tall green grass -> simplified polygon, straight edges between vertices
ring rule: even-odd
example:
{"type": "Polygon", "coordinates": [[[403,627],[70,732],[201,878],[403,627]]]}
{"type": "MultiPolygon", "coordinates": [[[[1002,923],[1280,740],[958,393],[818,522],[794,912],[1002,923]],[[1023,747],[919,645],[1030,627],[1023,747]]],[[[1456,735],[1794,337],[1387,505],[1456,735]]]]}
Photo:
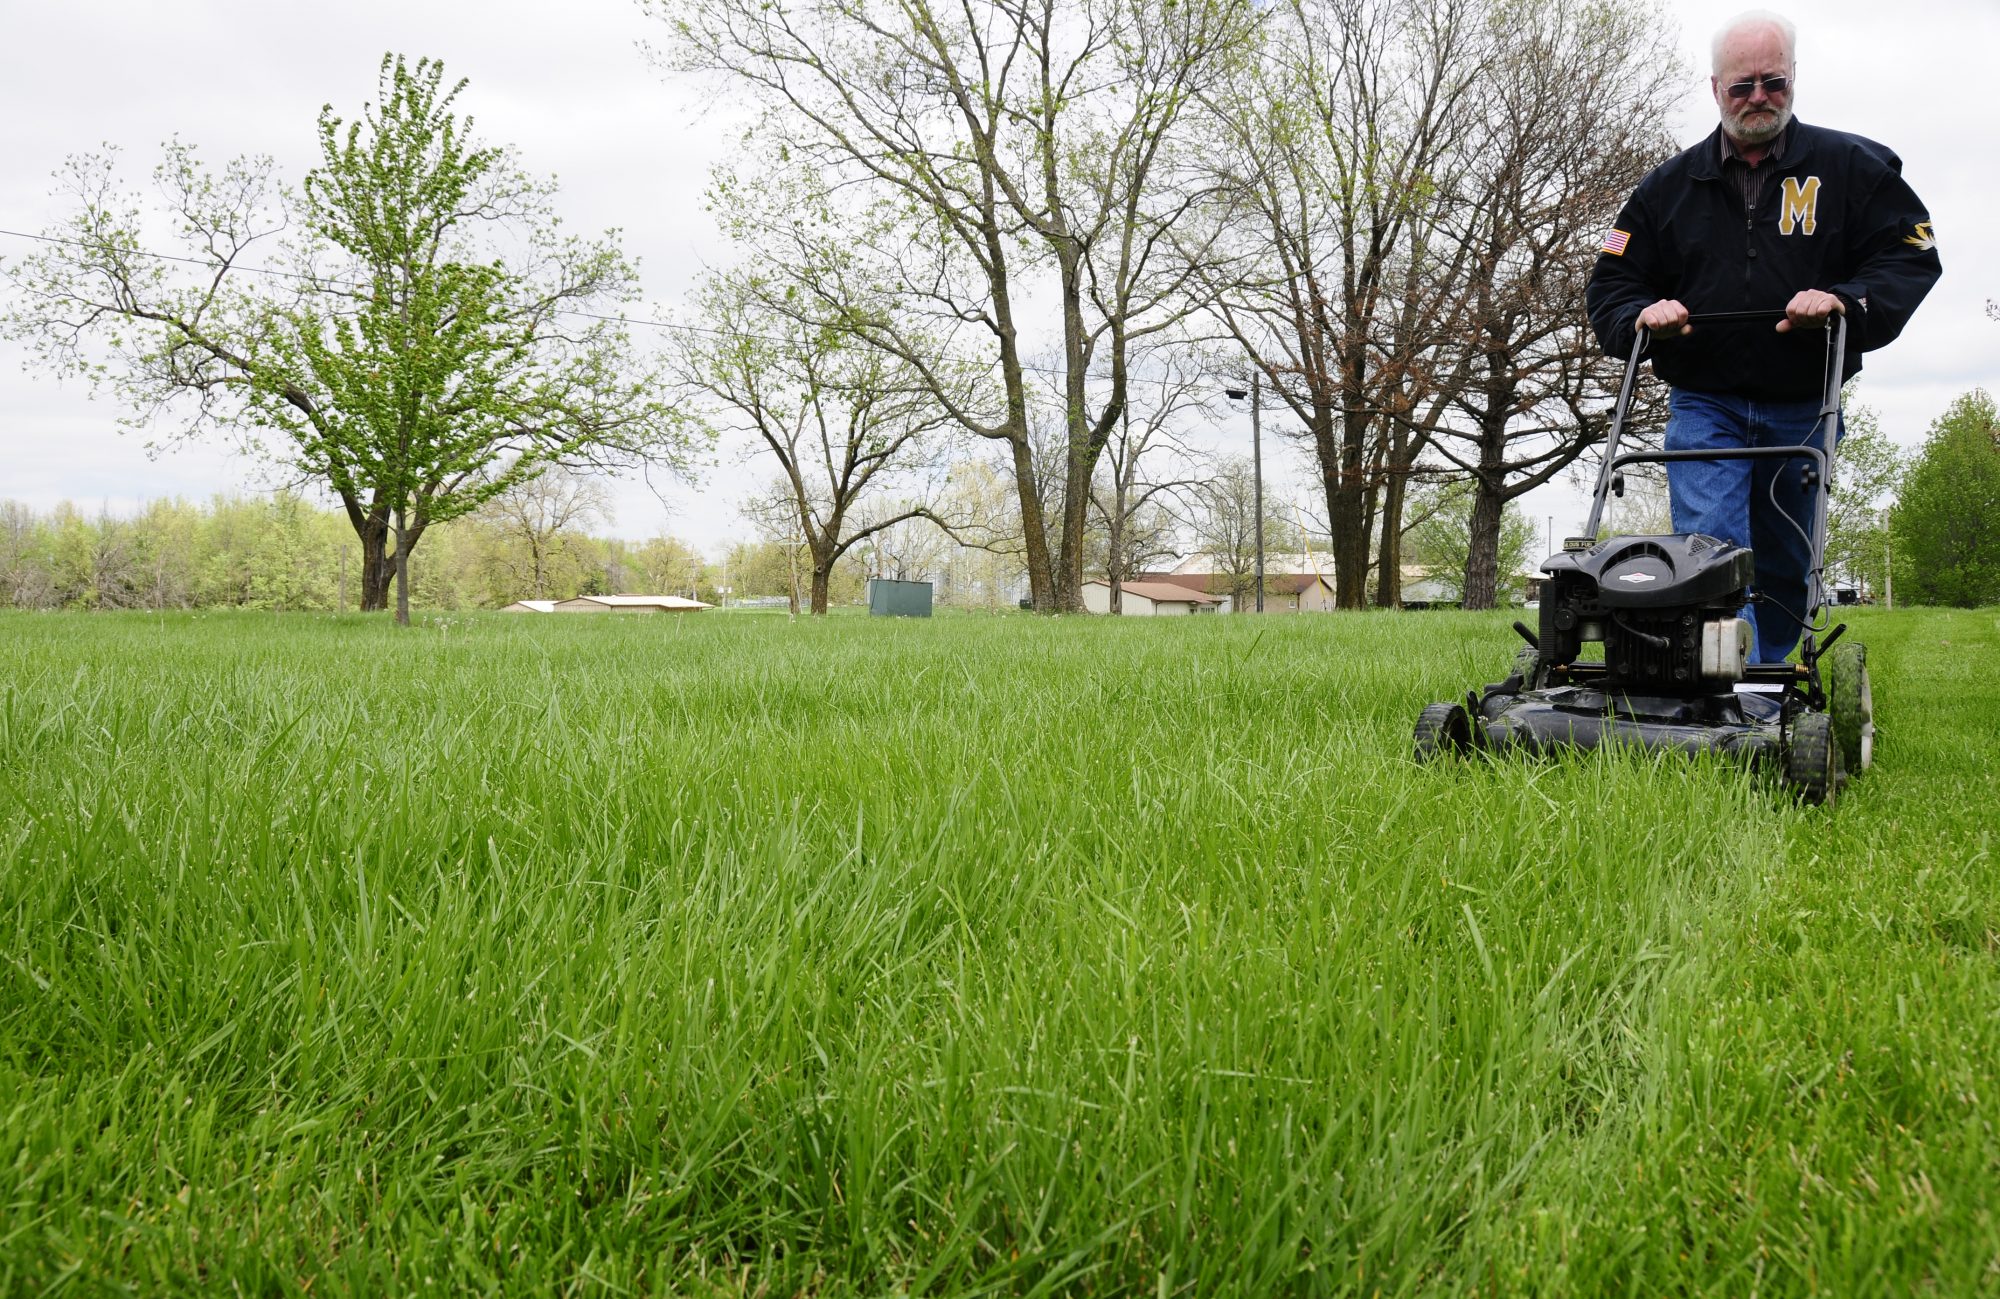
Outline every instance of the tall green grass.
{"type": "Polygon", "coordinates": [[[1883,731],[1878,767],[1829,810],[1805,810],[1730,765],[1624,755],[1418,768],[1407,755],[1417,709],[1502,674],[1513,648],[1505,617],[1447,614],[1164,620],[477,617],[395,631],[374,618],[0,617],[0,1292],[923,1294],[1967,1294],[2000,1288],[2000,904],[1991,841],[2000,802],[2000,618],[1976,612],[1863,613],[1883,731]]]}

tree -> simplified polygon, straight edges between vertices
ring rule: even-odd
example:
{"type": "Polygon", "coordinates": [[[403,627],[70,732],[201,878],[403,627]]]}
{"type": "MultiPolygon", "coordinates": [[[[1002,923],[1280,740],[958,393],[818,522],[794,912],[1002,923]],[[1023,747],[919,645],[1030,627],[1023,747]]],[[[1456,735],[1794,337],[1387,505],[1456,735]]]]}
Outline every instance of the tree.
{"type": "MultiPolygon", "coordinates": [[[[1210,559],[1212,577],[1221,581],[1222,589],[1209,592],[1231,596],[1233,612],[1245,612],[1255,608],[1256,568],[1256,494],[1252,463],[1244,456],[1226,456],[1213,468],[1199,492],[1193,530],[1198,546],[1210,559]]],[[[1303,551],[1304,536],[1267,509],[1264,524],[1265,554],[1303,551]]],[[[1265,484],[1273,500],[1285,494],[1265,484]]]]}
{"type": "Polygon", "coordinates": [[[1603,236],[1636,183],[1675,147],[1658,123],[1680,90],[1681,66],[1655,28],[1652,13],[1624,0],[1501,0],[1488,13],[1497,52],[1479,86],[1480,123],[1464,143],[1469,163],[1457,173],[1457,190],[1442,197],[1436,223],[1465,252],[1463,279],[1434,362],[1455,415],[1438,424],[1430,441],[1437,454],[1466,474],[1475,485],[1462,597],[1466,608],[1492,608],[1508,573],[1499,556],[1505,505],[1552,479],[1605,434],[1619,371],[1601,357],[1584,312],[1584,292],[1603,236]]]}
{"type": "Polygon", "coordinates": [[[1907,473],[1891,520],[1895,541],[1896,587],[1916,602],[1969,607],[2000,602],[2000,415],[1990,394],[1978,389],[1960,396],[1932,425],[1926,443],[1907,473]]]}
{"type": "MultiPolygon", "coordinates": [[[[1098,458],[1128,396],[1128,347],[1186,315],[1185,274],[1160,258],[1167,233],[1191,205],[1176,147],[1200,90],[1243,45],[1255,11],[1227,0],[988,0],[788,6],[757,0],[649,0],[671,24],[680,67],[722,73],[768,108],[758,128],[776,164],[826,176],[825,200],[756,212],[773,259],[805,279],[794,309],[817,323],[839,322],[921,374],[954,422],[970,434],[1004,443],[1012,461],[1030,584],[1037,609],[1079,608],[1088,493],[1098,458]],[[1039,304],[1052,304],[1049,333],[1060,350],[1064,438],[1056,552],[1051,556],[1042,497],[1034,492],[1026,354],[1039,304]],[[971,399],[957,394],[968,365],[985,380],[971,399]],[[1095,403],[1089,381],[1101,374],[1106,385],[1095,403]],[[1054,274],[1037,293],[1036,271],[1054,274]]],[[[733,185],[730,197],[755,199],[755,186],[733,185]]]]}
{"type": "Polygon", "coordinates": [[[49,577],[44,530],[32,511],[22,503],[12,500],[0,500],[0,602],[17,608],[45,608],[54,603],[54,594],[49,577]]]}
{"type": "Polygon", "coordinates": [[[1105,444],[1103,470],[1092,490],[1092,503],[1105,533],[1105,569],[1110,591],[1110,613],[1122,613],[1122,583],[1151,562],[1177,553],[1179,520],[1172,508],[1193,495],[1198,484],[1191,455],[1177,435],[1176,422],[1185,415],[1206,412],[1214,393],[1199,356],[1161,355],[1156,358],[1161,374],[1153,400],[1137,395],[1123,410],[1118,429],[1105,444]],[[1148,463],[1165,459],[1170,466],[1163,475],[1153,472],[1148,463]],[[1131,417],[1135,406],[1142,407],[1136,430],[1131,417]]]}
{"type": "Polygon", "coordinates": [[[513,476],[508,486],[485,502],[478,516],[510,543],[518,543],[520,563],[499,562],[511,571],[517,587],[510,599],[520,598],[519,585],[526,585],[528,598],[547,599],[553,566],[573,540],[573,531],[611,518],[609,495],[601,482],[558,464],[535,476],[513,476]]]}
{"type": "Polygon", "coordinates": [[[781,533],[798,538],[809,556],[809,611],[825,616],[834,566],[851,548],[876,533],[912,519],[939,520],[929,503],[915,500],[899,510],[862,513],[865,500],[929,458],[929,436],[950,420],[911,367],[842,329],[808,325],[767,305],[793,288],[747,271],[709,277],[698,297],[705,328],[680,335],[676,367],[683,383],[710,399],[725,430],[750,437],[779,464],[779,488],[791,519],[781,533]]]}
{"type": "Polygon", "coordinates": [[[655,536],[636,547],[626,556],[625,563],[629,573],[646,594],[685,594],[689,598],[706,600],[710,597],[696,593],[704,589],[705,565],[701,555],[685,542],[671,536],[655,536]]]}
{"type": "Polygon", "coordinates": [[[637,295],[636,274],[610,235],[593,242],[562,235],[551,208],[554,186],[526,177],[504,149],[475,143],[439,63],[384,56],[376,99],[351,123],[323,107],[318,122],[320,160],[295,196],[277,182],[270,159],[239,159],[212,175],[186,144],[171,142],[154,178],[192,266],[148,252],[138,200],[118,190],[111,155],[74,157],[62,174],[78,209],[45,251],[10,273],[21,295],[3,328],[34,345],[47,368],[110,385],[142,426],[171,408],[188,410],[182,437],[226,427],[337,497],[362,546],[361,607],[382,610],[395,577],[398,621],[408,622],[408,558],[429,526],[463,515],[549,464],[684,463],[686,440],[657,376],[637,363],[614,309],[637,295]]]}
{"type": "Polygon", "coordinates": [[[1826,564],[1828,572],[1842,574],[1864,594],[1885,590],[1890,546],[1888,507],[1894,502],[1904,470],[1902,452],[1880,429],[1877,414],[1867,406],[1848,405],[1843,414],[1844,432],[1837,448],[1828,514],[1826,564]]]}
{"type": "Polygon", "coordinates": [[[1011,506],[1016,494],[1006,466],[990,458],[956,460],[948,468],[946,483],[940,499],[943,514],[952,519],[955,544],[942,560],[938,592],[940,602],[996,609],[1013,606],[1026,580],[1025,549],[1019,533],[1019,513],[1011,506]]]}
{"type": "Polygon", "coordinates": [[[1483,59],[1475,0],[1294,0],[1270,10],[1263,57],[1246,63],[1214,101],[1218,126],[1209,161],[1237,207],[1230,257],[1206,257],[1204,276],[1217,316],[1263,370],[1270,389],[1295,417],[1315,455],[1333,548],[1337,604],[1350,609],[1364,604],[1373,482],[1370,443],[1392,401],[1394,345],[1385,336],[1391,302],[1410,282],[1396,259],[1434,201],[1440,174],[1470,122],[1462,107],[1483,59]]]}
{"type": "MultiPolygon", "coordinates": [[[[1406,553],[1449,593],[1449,598],[1465,603],[1469,568],[1467,561],[1473,542],[1470,526],[1476,506],[1476,487],[1466,479],[1454,478],[1421,482],[1413,488],[1413,521],[1407,533],[1406,553]]],[[[1507,503],[1495,555],[1497,578],[1492,589],[1495,602],[1516,603],[1524,593],[1523,570],[1528,566],[1539,539],[1535,527],[1515,503],[1507,503]]]]}

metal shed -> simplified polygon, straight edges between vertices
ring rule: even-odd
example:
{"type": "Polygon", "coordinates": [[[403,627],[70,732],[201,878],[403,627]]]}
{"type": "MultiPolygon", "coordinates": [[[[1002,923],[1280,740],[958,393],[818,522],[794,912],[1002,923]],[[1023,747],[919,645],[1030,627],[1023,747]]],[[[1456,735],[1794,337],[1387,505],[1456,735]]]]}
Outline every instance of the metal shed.
{"type": "Polygon", "coordinates": [[[929,617],[932,613],[933,585],[930,581],[911,581],[874,578],[868,582],[868,605],[871,616],[929,617]]]}

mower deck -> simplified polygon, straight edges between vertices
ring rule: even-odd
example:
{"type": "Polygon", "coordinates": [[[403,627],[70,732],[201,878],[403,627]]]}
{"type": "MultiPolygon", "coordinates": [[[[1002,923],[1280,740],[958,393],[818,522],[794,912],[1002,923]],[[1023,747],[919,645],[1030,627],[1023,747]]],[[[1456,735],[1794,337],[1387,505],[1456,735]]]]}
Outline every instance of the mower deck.
{"type": "Polygon", "coordinates": [[[1617,744],[1690,753],[1717,753],[1757,761],[1782,757],[1783,741],[1778,720],[1758,721],[1746,716],[1734,693],[1686,698],[1626,695],[1614,696],[1589,686],[1573,685],[1516,693],[1489,693],[1479,704],[1481,747],[1497,754],[1515,751],[1537,755],[1617,744]]]}

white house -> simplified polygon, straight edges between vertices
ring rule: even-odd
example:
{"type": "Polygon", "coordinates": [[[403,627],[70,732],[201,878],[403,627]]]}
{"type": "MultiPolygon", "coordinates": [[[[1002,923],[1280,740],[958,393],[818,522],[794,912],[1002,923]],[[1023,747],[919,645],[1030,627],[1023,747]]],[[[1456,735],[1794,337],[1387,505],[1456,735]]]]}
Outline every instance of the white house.
{"type": "MultiPolygon", "coordinates": [[[[1173,616],[1214,612],[1218,603],[1216,598],[1190,587],[1165,582],[1140,580],[1121,583],[1121,613],[1130,616],[1173,616]]],[[[1108,581],[1092,580],[1084,583],[1083,594],[1085,608],[1092,613],[1109,613],[1111,592],[1108,581]]]]}
{"type": "Polygon", "coordinates": [[[504,607],[502,611],[509,612],[523,612],[546,613],[554,611],[557,602],[553,600],[541,599],[523,599],[504,607]]]}

